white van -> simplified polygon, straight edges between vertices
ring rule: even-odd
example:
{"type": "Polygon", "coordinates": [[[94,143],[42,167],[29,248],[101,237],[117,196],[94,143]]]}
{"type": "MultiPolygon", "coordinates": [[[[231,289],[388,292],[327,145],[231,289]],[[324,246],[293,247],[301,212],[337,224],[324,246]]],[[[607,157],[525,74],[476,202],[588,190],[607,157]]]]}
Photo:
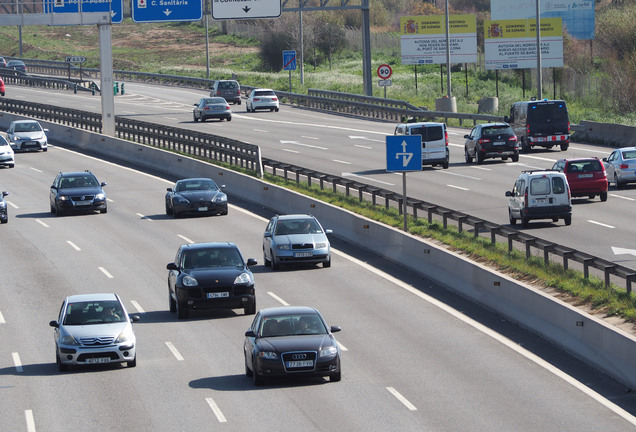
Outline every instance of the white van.
{"type": "Polygon", "coordinates": [[[393,135],[420,135],[422,139],[422,166],[428,165],[435,166],[440,165],[446,170],[449,166],[448,134],[445,123],[429,122],[422,122],[418,123],[406,123],[397,125],[393,135]]]}
{"type": "Polygon", "coordinates": [[[552,219],[553,223],[563,218],[565,225],[571,225],[572,209],[570,188],[564,173],[553,170],[537,170],[533,171],[524,171],[520,174],[513,187],[512,191],[506,191],[505,195],[509,197],[508,208],[510,225],[515,225],[517,220],[521,220],[522,226],[526,228],[529,220],[538,219],[552,219]]]}

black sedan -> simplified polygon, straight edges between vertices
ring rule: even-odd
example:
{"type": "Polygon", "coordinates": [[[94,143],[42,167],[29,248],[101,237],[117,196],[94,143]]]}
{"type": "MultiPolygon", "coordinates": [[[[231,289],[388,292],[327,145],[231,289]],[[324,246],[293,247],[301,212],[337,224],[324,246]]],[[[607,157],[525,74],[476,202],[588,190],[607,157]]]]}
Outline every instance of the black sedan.
{"type": "Polygon", "coordinates": [[[213,214],[228,215],[227,195],[221,189],[226,186],[218,186],[212,179],[202,178],[190,178],[180,180],[175,183],[174,187],[168,188],[165,197],[165,207],[167,215],[172,215],[177,218],[183,215],[188,215],[203,214],[208,215],[213,214]]]}
{"type": "Polygon", "coordinates": [[[298,377],[307,376],[329,377],[331,381],[341,381],[340,347],[332,334],[341,330],[338,326],[328,327],[320,312],[314,308],[298,306],[264,308],[258,312],[245,336],[244,348],[245,372],[248,377],[252,377],[255,385],[262,385],[266,377],[294,376],[298,377]]]}
{"type": "Polygon", "coordinates": [[[104,182],[100,183],[97,179],[94,174],[89,171],[84,171],[80,172],[71,172],[59,173],[54,180],[50,190],[50,212],[60,216],[68,212],[83,212],[98,211],[101,213],[107,213],[107,205],[106,196],[102,188],[107,185],[104,182]]]}
{"type": "Polygon", "coordinates": [[[169,307],[171,312],[176,312],[179,319],[187,318],[191,309],[243,309],[246,315],[256,313],[254,278],[249,266],[257,265],[257,261],[251,258],[246,261],[236,245],[232,243],[216,242],[212,243],[197,243],[180,245],[174,262],[168,264],[169,307]]]}

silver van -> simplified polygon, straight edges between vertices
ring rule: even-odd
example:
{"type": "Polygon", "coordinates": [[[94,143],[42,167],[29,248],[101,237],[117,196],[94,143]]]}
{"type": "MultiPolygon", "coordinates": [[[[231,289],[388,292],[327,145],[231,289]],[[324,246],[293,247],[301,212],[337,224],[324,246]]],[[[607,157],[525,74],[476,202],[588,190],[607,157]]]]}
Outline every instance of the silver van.
{"type": "Polygon", "coordinates": [[[227,102],[240,105],[241,103],[240,84],[235,80],[216,80],[212,86],[210,94],[210,97],[223,97],[227,102]]]}
{"type": "Polygon", "coordinates": [[[445,123],[429,122],[421,122],[417,123],[406,123],[397,125],[393,135],[420,135],[422,140],[422,168],[426,165],[430,165],[434,167],[440,165],[446,170],[449,166],[448,132],[445,123]]]}
{"type": "Polygon", "coordinates": [[[510,225],[515,225],[518,219],[522,221],[522,227],[527,228],[529,220],[544,219],[552,219],[553,223],[563,218],[565,225],[571,225],[572,209],[570,188],[564,173],[553,170],[537,170],[533,171],[522,171],[514,184],[512,191],[506,191],[505,196],[509,198],[508,207],[510,225]]]}

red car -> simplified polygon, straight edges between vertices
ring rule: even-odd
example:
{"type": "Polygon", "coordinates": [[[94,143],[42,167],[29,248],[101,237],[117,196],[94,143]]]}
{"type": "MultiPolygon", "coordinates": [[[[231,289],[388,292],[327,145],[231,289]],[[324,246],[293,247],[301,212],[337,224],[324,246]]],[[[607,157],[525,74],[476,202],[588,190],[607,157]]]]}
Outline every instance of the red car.
{"type": "Polygon", "coordinates": [[[591,199],[600,196],[601,201],[606,201],[608,194],[608,182],[606,172],[603,164],[598,158],[584,158],[562,159],[558,160],[551,169],[565,173],[571,190],[571,197],[582,197],[586,196],[591,199]]]}
{"type": "Polygon", "coordinates": [[[2,78],[0,78],[0,94],[1,96],[5,96],[5,84],[2,78]]]}

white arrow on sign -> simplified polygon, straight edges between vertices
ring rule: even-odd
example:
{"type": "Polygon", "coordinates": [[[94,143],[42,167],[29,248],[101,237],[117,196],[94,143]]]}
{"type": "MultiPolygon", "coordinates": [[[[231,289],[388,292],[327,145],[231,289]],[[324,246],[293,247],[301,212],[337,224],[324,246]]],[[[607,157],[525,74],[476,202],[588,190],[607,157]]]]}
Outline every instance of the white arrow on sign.
{"type": "Polygon", "coordinates": [[[403,141],[401,145],[403,149],[401,153],[396,153],[395,159],[396,158],[398,160],[400,156],[404,157],[402,162],[404,167],[408,166],[408,164],[413,156],[413,153],[407,153],[406,151],[407,145],[406,141],[403,141]]]}
{"type": "Polygon", "coordinates": [[[636,250],[632,249],[620,248],[616,247],[612,247],[612,252],[616,255],[626,254],[630,254],[636,256],[636,250]]]}
{"type": "Polygon", "coordinates": [[[163,13],[167,16],[169,16],[170,15],[172,11],[168,9],[166,9],[163,13]]]}

